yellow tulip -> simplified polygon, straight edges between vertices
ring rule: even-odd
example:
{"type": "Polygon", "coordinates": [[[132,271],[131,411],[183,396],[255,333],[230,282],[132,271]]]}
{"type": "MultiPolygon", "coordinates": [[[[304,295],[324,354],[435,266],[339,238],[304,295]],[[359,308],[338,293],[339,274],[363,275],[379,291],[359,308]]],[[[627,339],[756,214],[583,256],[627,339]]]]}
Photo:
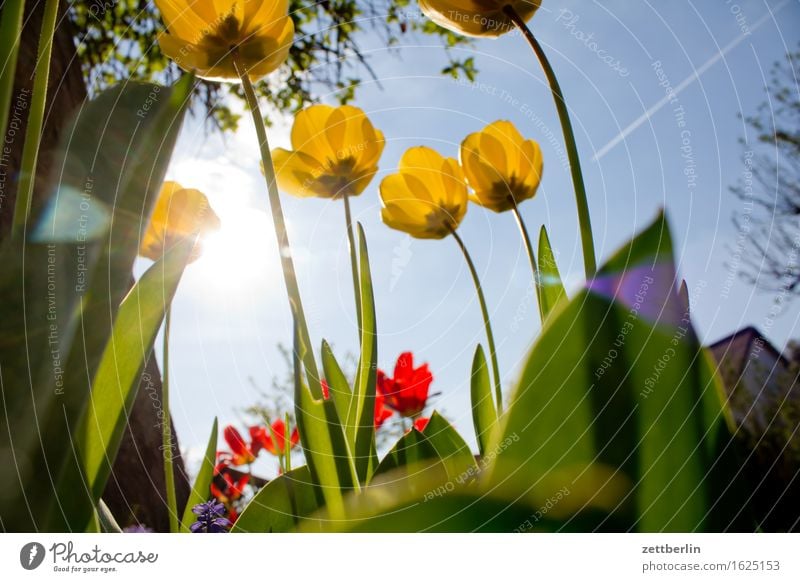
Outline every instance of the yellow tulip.
{"type": "MultiPolygon", "coordinates": [[[[201,236],[219,228],[220,224],[219,218],[210,207],[206,197],[200,190],[184,188],[176,182],[166,181],[163,185],[151,217],[142,239],[139,252],[141,256],[155,260],[160,259],[169,248],[182,239],[189,237],[201,236]]],[[[193,252],[191,261],[199,257],[201,249],[199,243],[193,252]]]]}
{"type": "Polygon", "coordinates": [[[160,34],[158,38],[162,52],[185,70],[192,72],[204,79],[216,81],[236,81],[240,79],[234,66],[234,55],[253,81],[260,79],[276,69],[285,61],[292,43],[294,26],[288,15],[288,0],[154,0],[166,24],[167,31],[160,34]]]}
{"type": "Polygon", "coordinates": [[[339,198],[345,195],[352,196],[362,193],[378,170],[378,162],[385,144],[383,133],[375,128],[361,109],[351,106],[332,107],[325,105],[314,105],[300,112],[296,117],[291,132],[292,152],[278,147],[272,152],[279,186],[288,193],[301,197],[339,198]]]}
{"type": "Polygon", "coordinates": [[[454,232],[466,213],[468,200],[467,185],[461,168],[454,158],[445,158],[433,149],[423,146],[409,148],[401,158],[398,173],[387,176],[380,184],[380,192],[383,204],[382,219],[390,227],[407,233],[417,238],[430,239],[440,239],[454,232]]]}
{"type": "Polygon", "coordinates": [[[536,194],[543,173],[543,159],[541,149],[536,141],[525,139],[510,121],[495,121],[480,131],[469,135],[463,140],[460,150],[461,163],[469,185],[475,192],[469,197],[473,202],[497,212],[502,212],[510,209],[524,200],[531,198],[536,194]]]}
{"type": "Polygon", "coordinates": [[[434,22],[443,27],[454,32],[469,36],[484,37],[497,37],[514,29],[515,25],[504,11],[504,6],[511,6],[526,23],[540,6],[542,0],[419,0],[420,7],[424,14],[434,22]]]}

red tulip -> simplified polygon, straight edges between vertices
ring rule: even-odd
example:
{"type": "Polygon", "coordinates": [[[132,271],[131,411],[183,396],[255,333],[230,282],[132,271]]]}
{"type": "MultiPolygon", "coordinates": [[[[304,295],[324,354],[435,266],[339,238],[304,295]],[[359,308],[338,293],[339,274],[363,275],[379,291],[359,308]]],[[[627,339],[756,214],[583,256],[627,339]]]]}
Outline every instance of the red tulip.
{"type": "Polygon", "coordinates": [[[388,405],[405,417],[412,417],[417,415],[424,409],[428,395],[429,388],[433,378],[426,363],[415,369],[413,365],[413,356],[411,352],[404,352],[398,358],[394,372],[394,378],[388,378],[382,370],[377,371],[377,388],[385,398],[388,405]]]}
{"type": "MultiPolygon", "coordinates": [[[[374,419],[376,429],[380,427],[388,418],[392,416],[393,411],[385,407],[385,399],[380,392],[376,391],[374,419]]],[[[330,391],[329,386],[325,379],[321,379],[321,387],[324,399],[330,399],[330,391]]]]}
{"type": "Polygon", "coordinates": [[[393,415],[393,411],[385,406],[385,397],[377,390],[375,400],[375,405],[374,420],[376,429],[380,428],[387,419],[393,415]]]}
{"type": "Polygon", "coordinates": [[[415,420],[413,425],[415,429],[419,431],[419,432],[423,432],[428,424],[430,419],[425,417],[420,417],[415,420]]]}
{"type": "Polygon", "coordinates": [[[326,400],[330,398],[330,391],[329,386],[326,380],[325,379],[321,379],[320,383],[323,396],[324,399],[326,400]]]}
{"type": "Polygon", "coordinates": [[[240,465],[252,463],[255,459],[255,453],[246,443],[237,429],[229,425],[224,429],[223,436],[230,449],[229,460],[234,465],[240,465]]]}
{"type": "Polygon", "coordinates": [[[217,464],[214,470],[214,478],[212,481],[210,489],[213,496],[228,507],[232,502],[240,498],[244,491],[244,487],[249,483],[249,474],[243,474],[237,480],[226,470],[229,468],[228,461],[224,460],[217,464]],[[216,485],[221,478],[222,483],[222,487],[216,485]]]}
{"type": "MultiPolygon", "coordinates": [[[[283,420],[279,419],[272,423],[271,428],[263,427],[250,427],[250,433],[253,449],[257,451],[264,449],[270,453],[277,456],[282,456],[286,448],[286,427],[283,420]]],[[[291,433],[289,443],[289,449],[294,448],[299,442],[299,434],[296,426],[291,433]]]]}

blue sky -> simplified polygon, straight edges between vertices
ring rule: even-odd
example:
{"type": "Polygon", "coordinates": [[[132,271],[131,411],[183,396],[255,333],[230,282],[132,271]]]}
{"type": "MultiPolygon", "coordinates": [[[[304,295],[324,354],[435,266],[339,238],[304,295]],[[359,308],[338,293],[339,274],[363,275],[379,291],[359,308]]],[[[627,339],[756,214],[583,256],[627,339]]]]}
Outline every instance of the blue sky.
{"type": "MultiPolygon", "coordinates": [[[[756,293],[727,267],[738,237],[730,219],[743,205],[728,189],[744,174],[742,138],[752,139],[737,112],[751,113],[765,99],[764,80],[772,63],[797,46],[800,4],[795,0],[633,2],[572,0],[545,3],[530,24],[549,55],[569,105],[583,163],[597,248],[601,257],[609,255],[666,206],[672,229],[679,269],[690,286],[696,328],[709,343],[744,325],[756,325],[779,347],[800,334],[797,308],[791,305],[775,318],[771,313],[774,297],[756,293]],[[597,160],[594,156],[639,118],[641,123],[597,160]],[[677,88],[686,85],[674,101],[652,112],[669,88],[677,88]]],[[[510,119],[523,134],[540,142],[545,158],[544,178],[536,198],[520,206],[531,231],[547,227],[569,290],[582,284],[582,266],[573,193],[556,113],[541,71],[521,35],[511,34],[497,40],[481,40],[463,50],[474,56],[480,72],[475,84],[442,77],[443,51],[431,38],[408,38],[398,51],[389,52],[377,42],[364,44],[382,87],[366,80],[355,99],[388,138],[379,175],[352,206],[367,233],[377,302],[380,367],[391,369],[399,352],[409,349],[434,372],[435,405],[466,435],[472,435],[468,383],[474,345],[484,341],[483,328],[470,276],[453,240],[420,241],[389,229],[380,222],[377,186],[382,176],[393,171],[405,148],[423,144],[455,158],[461,139],[496,119],[510,119]]],[[[258,158],[255,134],[245,117],[236,136],[207,136],[198,120],[186,124],[168,176],[207,193],[225,225],[206,256],[188,269],[175,300],[171,351],[172,408],[182,446],[194,451],[205,441],[213,417],[243,426],[241,410],[258,398],[250,379],[264,389],[285,370],[276,345],[291,339],[291,325],[258,158]]],[[[283,197],[313,341],[328,339],[340,356],[358,349],[342,203],[283,197]]],[[[511,214],[494,214],[472,205],[459,231],[477,262],[492,316],[504,383],[509,390],[539,329],[535,300],[529,293],[530,269],[511,214]]],[[[288,146],[289,119],[271,130],[272,146],[288,146]]],[[[406,16],[421,18],[413,4],[406,16]]]]}

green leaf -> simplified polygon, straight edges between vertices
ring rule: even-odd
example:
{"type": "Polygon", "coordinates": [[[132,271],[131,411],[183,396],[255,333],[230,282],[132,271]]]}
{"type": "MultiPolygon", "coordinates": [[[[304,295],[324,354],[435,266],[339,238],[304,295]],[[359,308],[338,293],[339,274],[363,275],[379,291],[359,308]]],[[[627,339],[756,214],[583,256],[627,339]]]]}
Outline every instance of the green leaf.
{"type": "Polygon", "coordinates": [[[563,300],[567,298],[562,282],[553,251],[552,250],[546,229],[543,225],[540,232],[538,255],[539,253],[539,263],[541,287],[538,291],[540,294],[544,318],[546,319],[556,306],[563,300]]]}
{"type": "Polygon", "coordinates": [[[63,131],[63,140],[53,158],[51,188],[42,208],[34,208],[32,215],[38,217],[23,246],[19,240],[5,241],[0,251],[3,268],[0,285],[3,304],[0,308],[0,383],[3,393],[0,422],[0,465],[17,467],[16,479],[4,487],[0,499],[0,517],[7,529],[26,531],[49,529],[59,531],[82,531],[87,523],[66,523],[71,513],[62,511],[59,503],[72,504],[86,486],[53,495],[53,480],[40,478],[49,474],[56,480],[65,463],[78,464],[72,436],[85,409],[99,362],[110,338],[120,302],[133,284],[132,269],[140,236],[161,185],[191,87],[190,77],[172,89],[148,84],[128,83],[103,93],[81,107],[73,123],[63,131]],[[39,499],[39,503],[27,504],[25,499],[39,499]]]}
{"type": "Polygon", "coordinates": [[[338,416],[335,403],[329,399],[315,398],[303,380],[303,367],[307,348],[303,344],[296,324],[295,329],[295,348],[293,354],[295,385],[295,413],[304,453],[313,483],[316,485],[328,509],[332,515],[339,517],[343,515],[343,495],[346,490],[359,487],[353,457],[338,416]]]}
{"type": "Polygon", "coordinates": [[[434,446],[422,433],[415,429],[412,429],[400,438],[381,461],[374,474],[377,477],[399,469],[407,469],[411,467],[442,463],[434,446]]]}
{"type": "Polygon", "coordinates": [[[13,88],[23,20],[24,6],[24,0],[6,0],[3,5],[3,18],[0,18],[0,62],[4,64],[0,71],[0,135],[6,136],[7,123],[10,116],[10,105],[12,100],[13,88]]]}
{"type": "Polygon", "coordinates": [[[497,411],[495,406],[488,366],[482,346],[479,344],[474,355],[471,373],[471,397],[473,424],[480,451],[484,455],[492,431],[497,421],[497,411]]]}
{"type": "Polygon", "coordinates": [[[329,387],[329,392],[335,404],[339,418],[344,420],[344,428],[346,437],[352,451],[354,450],[357,425],[356,421],[354,396],[347,379],[337,361],[329,344],[323,339],[321,353],[324,374],[329,387]]]}
{"type": "Polygon", "coordinates": [[[422,432],[444,464],[449,479],[458,481],[459,483],[470,479],[478,473],[478,467],[473,454],[464,440],[451,424],[438,413],[434,411],[422,432]]]}
{"type": "Polygon", "coordinates": [[[97,513],[97,520],[103,533],[122,533],[122,530],[115,519],[110,510],[102,499],[98,500],[96,511],[97,513]]]}
{"type": "Polygon", "coordinates": [[[676,291],[676,278],[667,223],[662,215],[652,225],[612,257],[590,284],[548,322],[532,351],[510,405],[492,442],[497,454],[491,468],[491,486],[503,487],[505,483],[530,481],[544,498],[563,488],[569,489],[571,502],[581,514],[591,509],[608,514],[594,526],[601,529],[614,521],[620,528],[644,531],[704,531],[715,527],[710,519],[715,490],[730,483],[711,483],[715,460],[706,441],[724,427],[714,379],[676,291]]]}
{"type": "Polygon", "coordinates": [[[354,453],[358,479],[363,483],[368,482],[378,464],[375,436],[375,423],[374,419],[377,367],[377,337],[375,305],[366,239],[362,225],[358,223],[359,243],[360,296],[361,300],[362,326],[360,335],[361,341],[361,349],[357,373],[354,383],[354,394],[356,415],[358,427],[356,433],[354,453]]]}
{"type": "Polygon", "coordinates": [[[308,467],[302,466],[279,476],[271,481],[257,493],[237,519],[231,533],[259,532],[274,533],[292,532],[301,521],[314,513],[320,507],[308,467]]]}
{"type": "Polygon", "coordinates": [[[203,459],[193,486],[186,504],[181,522],[180,531],[188,534],[191,525],[196,518],[191,509],[196,505],[207,501],[210,497],[210,487],[212,482],[216,458],[218,434],[218,421],[216,417],[213,422],[211,431],[203,459]]]}
{"type": "Polygon", "coordinates": [[[433,412],[423,432],[413,428],[402,436],[382,460],[375,473],[376,477],[401,469],[417,471],[424,466],[429,468],[434,465],[439,465],[438,471],[442,471],[446,480],[462,484],[478,474],[478,468],[474,457],[467,444],[450,423],[437,412],[433,412]]]}
{"type": "Polygon", "coordinates": [[[166,252],[164,257],[146,271],[121,304],[111,339],[106,348],[94,379],[90,403],[75,435],[75,444],[81,460],[81,470],[69,463],[57,486],[57,490],[63,494],[69,490],[73,493],[60,501],[60,507],[69,523],[77,523],[89,518],[83,496],[74,494],[85,480],[93,502],[99,500],[104,490],[121,441],[127,419],[136,396],[147,359],[152,356],[153,345],[164,318],[165,311],[171,301],[194,247],[194,238],[182,241],[166,252]]]}

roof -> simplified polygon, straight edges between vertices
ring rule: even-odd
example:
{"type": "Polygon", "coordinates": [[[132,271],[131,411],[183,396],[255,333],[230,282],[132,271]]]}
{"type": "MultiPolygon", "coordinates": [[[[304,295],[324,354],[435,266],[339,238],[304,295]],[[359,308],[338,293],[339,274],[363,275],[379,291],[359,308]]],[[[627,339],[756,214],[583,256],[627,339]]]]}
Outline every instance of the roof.
{"type": "Polygon", "coordinates": [[[708,348],[719,363],[724,359],[730,362],[737,362],[743,366],[753,350],[753,344],[760,344],[762,349],[766,350],[784,365],[789,363],[780,351],[775,348],[754,326],[746,326],[712,344],[708,348]]]}

